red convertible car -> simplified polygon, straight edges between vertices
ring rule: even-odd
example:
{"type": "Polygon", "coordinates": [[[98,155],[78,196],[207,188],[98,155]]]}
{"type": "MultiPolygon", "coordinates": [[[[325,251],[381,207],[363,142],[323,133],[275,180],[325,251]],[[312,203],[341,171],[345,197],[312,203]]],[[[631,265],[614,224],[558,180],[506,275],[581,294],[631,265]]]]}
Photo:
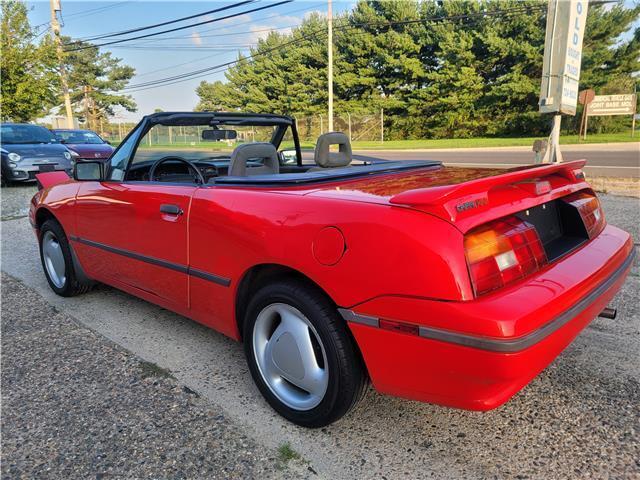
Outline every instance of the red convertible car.
{"type": "Polygon", "coordinates": [[[445,167],[436,161],[354,161],[347,136],[333,132],[319,137],[312,164],[304,163],[294,120],[282,115],[192,112],[155,114],[145,117],[119,146],[106,165],[98,161],[76,162],[73,180],[63,172],[39,173],[40,189],[32,199],[30,218],[39,242],[44,273],[53,291],[66,297],[87,291],[94,282],[106,283],[202,323],[243,342],[250,370],[261,393],[278,413],[300,425],[317,428],[339,419],[358,402],[369,380],[379,392],[463,409],[486,410],[500,406],[533,379],[598,315],[613,316],[616,312],[607,306],[624,281],[636,254],[629,234],[606,223],[598,198],[583,177],[584,161],[528,166],[509,170],[445,167]],[[171,148],[153,147],[181,134],[171,148]]]}

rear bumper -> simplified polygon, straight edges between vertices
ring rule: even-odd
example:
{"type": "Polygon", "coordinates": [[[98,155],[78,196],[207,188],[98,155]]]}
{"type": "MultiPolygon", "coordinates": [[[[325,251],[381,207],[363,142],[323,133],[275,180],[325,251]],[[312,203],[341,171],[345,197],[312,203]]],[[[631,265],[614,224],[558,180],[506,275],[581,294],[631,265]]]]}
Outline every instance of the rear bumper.
{"type": "Polygon", "coordinates": [[[476,300],[465,302],[447,302],[401,297],[381,297],[342,312],[350,327],[361,350],[374,386],[381,392],[412,399],[472,410],[488,410],[503,404],[537,375],[604,309],[621,287],[633,263],[635,252],[630,235],[609,225],[601,235],[577,251],[520,284],[476,300]],[[419,336],[398,333],[377,328],[380,317],[419,325],[419,336]]]}

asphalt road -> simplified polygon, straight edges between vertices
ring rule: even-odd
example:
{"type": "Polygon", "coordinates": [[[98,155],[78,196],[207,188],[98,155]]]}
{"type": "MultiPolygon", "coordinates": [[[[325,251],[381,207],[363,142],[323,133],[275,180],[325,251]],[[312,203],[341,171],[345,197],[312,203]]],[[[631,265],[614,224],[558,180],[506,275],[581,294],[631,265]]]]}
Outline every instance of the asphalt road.
{"type": "MultiPolygon", "coordinates": [[[[588,478],[640,478],[640,305],[637,300],[640,289],[639,268],[635,265],[623,289],[613,303],[620,309],[617,320],[596,318],[564,353],[527,387],[504,406],[486,413],[461,411],[384,396],[370,391],[358,408],[340,422],[320,430],[306,430],[287,423],[268,407],[251,381],[240,345],[191,321],[104,285],[83,296],[67,299],[52,294],[41,271],[35,239],[19,207],[30,194],[28,187],[3,190],[2,269],[41,295],[47,303],[138,356],[171,371],[178,381],[221,409],[258,444],[272,449],[288,441],[304,458],[319,478],[588,478]]],[[[607,220],[626,229],[639,239],[640,205],[638,199],[602,195],[607,220]]],[[[3,309],[19,308],[5,301],[3,309]]]]}

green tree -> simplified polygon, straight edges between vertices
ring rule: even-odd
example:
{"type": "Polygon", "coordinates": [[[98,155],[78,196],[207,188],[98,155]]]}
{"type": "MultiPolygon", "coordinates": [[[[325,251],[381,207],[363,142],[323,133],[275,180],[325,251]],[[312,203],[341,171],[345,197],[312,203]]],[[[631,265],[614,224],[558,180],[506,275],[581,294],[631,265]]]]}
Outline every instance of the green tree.
{"type": "MultiPolygon", "coordinates": [[[[376,113],[385,108],[387,138],[458,137],[485,135],[547,135],[549,118],[538,111],[546,19],[545,3],[538,0],[381,1],[377,0],[360,0],[351,11],[334,20],[334,99],[336,114],[376,113]]],[[[244,57],[226,73],[226,81],[202,82],[198,88],[201,109],[234,109],[308,115],[326,112],[327,90],[326,19],[314,14],[289,34],[272,33],[251,50],[251,58],[244,57]]],[[[612,8],[595,2],[590,6],[584,43],[581,88],[594,87],[599,94],[633,92],[636,72],[640,71],[640,30],[629,36],[629,31],[640,16],[640,5],[630,8],[621,3],[612,8]]],[[[627,120],[617,118],[592,121],[599,128],[619,129],[627,120]]],[[[577,129],[574,117],[566,123],[569,129],[577,129]]]]}
{"type": "Polygon", "coordinates": [[[130,95],[118,93],[126,86],[135,74],[135,68],[121,64],[121,59],[112,56],[111,52],[100,52],[98,47],[93,46],[73,51],[77,48],[91,46],[87,42],[73,41],[69,38],[64,36],[62,40],[66,46],[65,61],[71,99],[73,105],[78,115],[85,118],[91,128],[95,129],[100,119],[104,119],[113,114],[116,107],[121,107],[130,112],[136,111],[137,105],[130,95]]]}
{"type": "Polygon", "coordinates": [[[1,98],[1,115],[3,120],[30,121],[47,114],[49,110],[56,102],[56,91],[58,87],[58,74],[55,67],[57,63],[54,46],[47,36],[39,42],[35,42],[36,32],[28,23],[27,8],[23,2],[14,0],[2,1],[0,26],[1,70],[2,78],[0,90],[1,98]]]}

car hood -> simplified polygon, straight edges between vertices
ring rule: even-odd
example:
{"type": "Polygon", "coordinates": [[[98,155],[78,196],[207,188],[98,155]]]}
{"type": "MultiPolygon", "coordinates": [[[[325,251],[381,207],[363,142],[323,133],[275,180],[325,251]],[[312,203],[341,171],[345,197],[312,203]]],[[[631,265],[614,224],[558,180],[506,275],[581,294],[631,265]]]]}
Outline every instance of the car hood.
{"type": "Polygon", "coordinates": [[[113,147],[107,144],[65,144],[66,147],[74,151],[84,158],[105,158],[111,155],[113,151],[113,147]]]}
{"type": "Polygon", "coordinates": [[[64,152],[69,151],[63,144],[2,144],[1,148],[8,153],[15,153],[25,158],[36,157],[64,157],[64,152]]]}

